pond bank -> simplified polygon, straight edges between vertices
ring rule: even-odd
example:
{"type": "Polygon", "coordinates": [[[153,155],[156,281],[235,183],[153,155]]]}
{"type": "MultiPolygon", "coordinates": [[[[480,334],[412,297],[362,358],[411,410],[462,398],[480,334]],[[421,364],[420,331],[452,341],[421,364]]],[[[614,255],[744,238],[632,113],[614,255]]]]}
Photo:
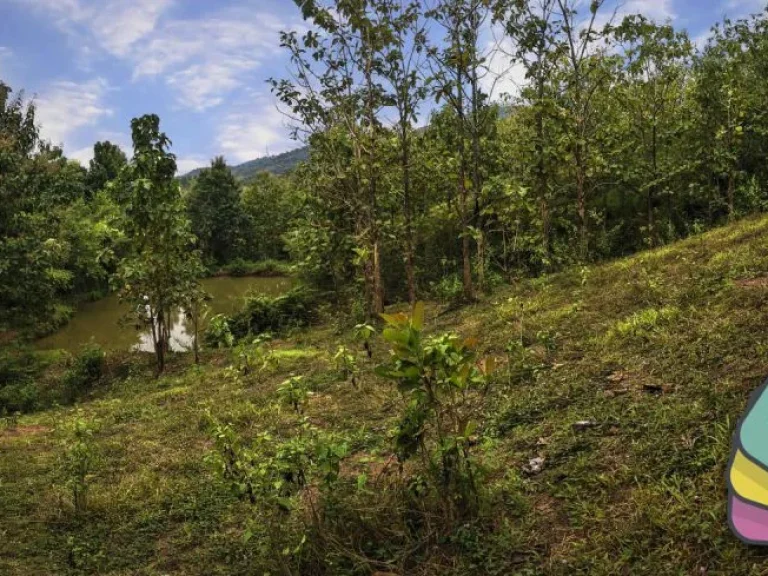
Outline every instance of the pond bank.
{"type": "MultiPolygon", "coordinates": [[[[116,293],[94,302],[85,303],[78,307],[71,321],[53,334],[35,341],[35,348],[42,350],[62,349],[74,352],[90,341],[110,350],[129,350],[134,349],[151,351],[151,343],[146,326],[136,324],[134,320],[125,321],[128,307],[120,302],[116,293]]],[[[289,290],[293,284],[293,279],[286,277],[242,277],[220,276],[200,280],[204,289],[211,297],[207,318],[217,314],[231,314],[238,310],[247,294],[254,293],[277,296],[289,290]]],[[[179,352],[191,345],[192,337],[187,329],[183,313],[179,310],[172,329],[172,347],[179,352]]]]}

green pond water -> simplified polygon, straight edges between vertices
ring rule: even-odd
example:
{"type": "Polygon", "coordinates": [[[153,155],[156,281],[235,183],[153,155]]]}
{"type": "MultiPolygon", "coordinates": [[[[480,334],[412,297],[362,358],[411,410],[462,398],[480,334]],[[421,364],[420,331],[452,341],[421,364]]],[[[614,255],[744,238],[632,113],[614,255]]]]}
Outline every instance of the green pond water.
{"type": "MultiPolygon", "coordinates": [[[[151,336],[145,326],[137,330],[135,323],[123,323],[128,307],[120,302],[115,294],[98,301],[82,305],[68,324],[56,333],[37,341],[38,349],[60,349],[75,351],[89,342],[94,342],[106,349],[153,351],[151,336]]],[[[200,282],[210,296],[208,317],[221,313],[230,314],[238,310],[246,294],[250,292],[276,296],[284,293],[292,287],[291,278],[233,277],[206,278],[200,282]]],[[[171,348],[175,351],[189,350],[193,342],[191,331],[184,319],[183,311],[179,310],[172,329],[171,340],[171,348]]]]}

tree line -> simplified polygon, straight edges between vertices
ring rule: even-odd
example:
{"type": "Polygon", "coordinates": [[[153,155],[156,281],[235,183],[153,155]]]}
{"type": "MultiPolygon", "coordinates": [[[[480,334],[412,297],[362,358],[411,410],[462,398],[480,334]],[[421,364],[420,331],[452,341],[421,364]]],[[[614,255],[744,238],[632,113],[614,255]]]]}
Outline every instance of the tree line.
{"type": "Polygon", "coordinates": [[[159,343],[172,307],[199,300],[196,278],[238,260],[291,260],[304,281],[361,318],[376,316],[390,302],[431,297],[470,300],[499,283],[659,246],[766,207],[768,127],[768,15],[717,24],[705,46],[697,50],[685,32],[635,14],[618,21],[600,0],[584,5],[573,0],[441,0],[428,3],[402,0],[295,0],[307,21],[306,32],[284,32],[280,41],[290,56],[291,77],[271,80],[272,91],[293,121],[295,136],[309,143],[309,158],[286,176],[263,174],[246,183],[236,180],[222,158],[217,158],[188,185],[180,186],[170,142],[153,114],[133,120],[133,157],[108,142],[98,142],[87,169],[40,138],[33,103],[0,84],[0,329],[46,333],[66,320],[75,302],[117,289],[144,315],[147,296],[159,343]],[[508,61],[526,72],[519,92],[500,100],[491,99],[490,37],[508,61]]]}
{"type": "Polygon", "coordinates": [[[573,264],[612,258],[670,242],[765,207],[766,85],[768,58],[765,14],[716,24],[706,45],[697,50],[685,31],[635,14],[619,20],[603,0],[586,4],[571,0],[441,0],[430,3],[400,0],[296,0],[307,22],[307,32],[284,32],[281,40],[293,63],[289,78],[271,80],[273,90],[295,127],[295,135],[310,143],[311,157],[291,178],[304,201],[286,240],[305,277],[344,300],[352,294],[364,294],[359,308],[369,316],[382,312],[385,302],[444,292],[469,301],[501,280],[550,272],[573,264]],[[526,73],[518,94],[492,100],[491,40],[507,61],[526,73]]]}

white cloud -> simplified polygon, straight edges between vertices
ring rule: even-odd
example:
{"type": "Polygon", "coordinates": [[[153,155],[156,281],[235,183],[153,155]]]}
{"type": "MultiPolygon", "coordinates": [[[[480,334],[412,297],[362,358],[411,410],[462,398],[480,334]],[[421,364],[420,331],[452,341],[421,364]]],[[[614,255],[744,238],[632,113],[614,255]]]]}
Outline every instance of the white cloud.
{"type": "Polygon", "coordinates": [[[104,50],[115,56],[123,57],[127,55],[136,42],[151,33],[155,28],[160,18],[173,4],[173,0],[16,0],[50,17],[59,28],[73,37],[79,49],[86,53],[94,52],[87,43],[95,42],[104,50]]]}
{"type": "Polygon", "coordinates": [[[37,110],[36,115],[40,125],[42,136],[57,145],[63,144],[74,132],[83,127],[96,125],[99,120],[112,115],[113,111],[104,104],[104,98],[110,87],[104,79],[97,78],[83,83],[77,83],[69,81],[59,81],[54,83],[36,99],[37,110]]]}
{"type": "Polygon", "coordinates": [[[171,21],[161,26],[153,33],[145,46],[139,47],[131,56],[134,63],[134,78],[165,75],[167,83],[176,91],[179,104],[197,111],[201,111],[221,104],[225,96],[244,85],[249,79],[250,74],[259,68],[264,60],[274,56],[279,50],[279,31],[287,28],[287,24],[272,14],[247,9],[237,8],[221,11],[212,17],[203,19],[171,21]]]}
{"type": "Polygon", "coordinates": [[[278,154],[296,148],[298,144],[288,136],[288,122],[285,116],[270,102],[264,98],[256,99],[255,105],[242,108],[226,115],[220,125],[216,139],[216,148],[232,163],[240,163],[267,155],[278,154]]]}
{"type": "Polygon", "coordinates": [[[616,18],[620,21],[624,16],[632,14],[641,14],[652,20],[659,22],[664,22],[668,20],[674,20],[678,17],[673,8],[673,0],[629,0],[621,6],[616,18]]]}
{"type": "Polygon", "coordinates": [[[202,156],[196,155],[185,157],[177,158],[177,175],[183,175],[197,168],[207,167],[210,163],[210,160],[202,156]]]}
{"type": "Polygon", "coordinates": [[[750,14],[762,12],[766,7],[766,0],[726,0],[724,3],[724,8],[730,12],[732,17],[742,17],[750,14]]]}
{"type": "Polygon", "coordinates": [[[515,46],[508,36],[500,40],[490,40],[485,48],[486,60],[485,65],[487,69],[480,82],[482,89],[493,101],[505,96],[516,97],[527,82],[525,67],[522,62],[514,61],[515,46]]]}
{"type": "Polygon", "coordinates": [[[82,166],[87,167],[94,156],[94,150],[93,146],[88,146],[68,153],[67,157],[71,159],[77,160],[82,166]]]}

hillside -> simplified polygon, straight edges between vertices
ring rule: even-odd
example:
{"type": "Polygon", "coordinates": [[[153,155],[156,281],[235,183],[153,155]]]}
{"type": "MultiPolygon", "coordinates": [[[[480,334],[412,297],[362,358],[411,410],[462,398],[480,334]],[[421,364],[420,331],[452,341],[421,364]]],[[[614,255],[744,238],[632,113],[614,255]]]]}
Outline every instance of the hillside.
{"type": "MultiPolygon", "coordinates": [[[[280,154],[259,158],[231,167],[232,172],[236,178],[244,181],[248,181],[261,172],[267,172],[278,175],[284,174],[295,168],[299,164],[307,159],[309,150],[308,147],[303,147],[280,154]]],[[[187,182],[197,176],[202,169],[196,169],[178,178],[183,182],[187,182]]]]}
{"type": "MultiPolygon", "coordinates": [[[[441,538],[414,539],[406,511],[395,507],[385,463],[392,461],[390,431],[398,408],[396,388],[375,376],[361,353],[362,376],[357,386],[337,380],[332,358],[341,340],[352,346],[350,333],[339,335],[331,322],[299,333],[276,344],[280,365],[265,375],[234,376],[225,354],[208,352],[211,361],[199,368],[189,367],[187,358],[175,358],[170,372],[156,381],[142,359],[111,358],[107,383],[81,404],[22,417],[0,429],[0,512],[0,573],[15,576],[38,574],[169,575],[260,574],[267,570],[259,543],[242,536],[264,524],[254,509],[232,497],[207,461],[214,443],[206,427],[206,411],[248,441],[264,431],[289,439],[300,428],[292,411],[277,404],[277,388],[289,375],[303,375],[314,383],[302,417],[314,427],[351,439],[336,502],[325,510],[327,527],[321,536],[328,574],[508,575],[600,575],[759,574],[764,570],[768,551],[747,547],[732,537],[727,524],[725,474],[733,429],[751,393],[768,374],[768,216],[747,220],[677,244],[600,266],[570,271],[504,288],[477,304],[452,311],[436,304],[428,306],[427,325],[430,331],[454,330],[479,340],[479,349],[502,360],[481,408],[479,455],[490,522],[463,525],[441,538]],[[66,427],[78,418],[94,422],[94,441],[100,456],[91,480],[89,510],[83,519],[73,517],[56,468],[66,427]],[[510,371],[505,362],[507,343],[522,340],[525,352],[510,371]],[[369,486],[361,489],[355,472],[367,471],[369,486]],[[533,458],[544,459],[540,473],[529,469],[533,458]]],[[[374,359],[386,358],[386,344],[374,339],[374,359]]],[[[44,379],[54,381],[61,368],[54,363],[44,379]]]]}

